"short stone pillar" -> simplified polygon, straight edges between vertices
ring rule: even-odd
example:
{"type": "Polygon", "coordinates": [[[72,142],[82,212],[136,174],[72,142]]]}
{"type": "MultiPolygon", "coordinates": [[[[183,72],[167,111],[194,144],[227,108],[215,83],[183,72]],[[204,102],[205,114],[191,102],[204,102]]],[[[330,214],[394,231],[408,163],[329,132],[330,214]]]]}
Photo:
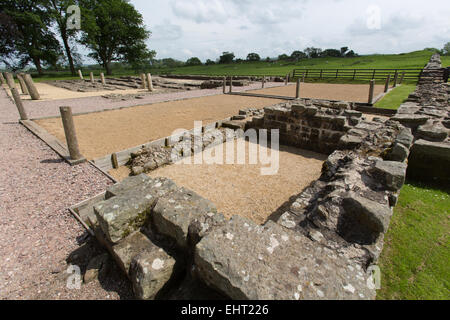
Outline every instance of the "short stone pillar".
{"type": "Polygon", "coordinates": [[[39,100],[40,98],[39,92],[38,91],[34,84],[33,80],[30,74],[25,74],[24,76],[24,80],[27,87],[29,93],[33,101],[34,100],[39,100]]]}
{"type": "Polygon", "coordinates": [[[21,121],[22,120],[28,120],[28,116],[27,115],[18,91],[17,88],[11,88],[11,92],[16,105],[20,116],[21,121]]]}
{"type": "Polygon", "coordinates": [[[78,70],[78,75],[79,73],[80,80],[84,80],[83,74],[82,74],[81,70],[78,70]]]}
{"type": "Polygon", "coordinates": [[[71,107],[60,107],[60,111],[66,139],[67,144],[71,160],[79,160],[84,159],[80,152],[77,139],[76,134],[73,118],[71,107]]]}
{"type": "Polygon", "coordinates": [[[5,75],[7,83],[10,89],[17,87],[15,85],[14,78],[12,74],[8,72],[6,72],[5,75]]]}
{"type": "Polygon", "coordinates": [[[296,99],[299,99],[300,97],[300,93],[301,79],[299,78],[297,79],[296,92],[296,99]]]}
{"type": "Polygon", "coordinates": [[[373,104],[374,97],[375,81],[376,80],[371,80],[370,82],[369,93],[369,97],[368,102],[369,104],[373,104]]]}
{"type": "Polygon", "coordinates": [[[144,73],[142,73],[140,77],[141,77],[141,89],[146,89],[146,77],[144,73]]]}
{"type": "Polygon", "coordinates": [[[223,94],[226,94],[226,77],[223,77],[223,94]]]}
{"type": "Polygon", "coordinates": [[[23,76],[23,74],[17,74],[17,77],[23,94],[28,95],[29,93],[25,82],[23,76]]]}
{"type": "Polygon", "coordinates": [[[394,88],[397,87],[398,81],[398,72],[396,69],[394,77],[394,82],[393,86],[394,88]]]}
{"type": "Polygon", "coordinates": [[[266,79],[264,75],[262,78],[262,88],[266,87],[265,86],[265,83],[266,79]]]}
{"type": "Polygon", "coordinates": [[[288,83],[288,75],[286,75],[285,80],[285,85],[289,84],[288,83]]]}
{"type": "Polygon", "coordinates": [[[151,92],[153,92],[154,89],[153,88],[152,77],[150,73],[148,73],[147,76],[147,82],[148,90],[151,92]]]}
{"type": "Polygon", "coordinates": [[[233,87],[233,78],[231,75],[230,77],[229,92],[230,93],[232,93],[233,87]]]}
{"type": "Polygon", "coordinates": [[[100,76],[102,85],[106,85],[106,81],[105,78],[104,73],[100,73],[100,76]]]}
{"type": "Polygon", "coordinates": [[[90,72],[90,81],[93,85],[94,81],[95,81],[93,72],[90,72]]]}
{"type": "Polygon", "coordinates": [[[389,90],[389,87],[391,79],[391,74],[387,74],[389,75],[387,76],[385,86],[384,91],[386,94],[389,90]]]}
{"type": "Polygon", "coordinates": [[[7,84],[6,81],[6,80],[3,75],[4,74],[0,72],[0,84],[2,85],[7,84]]]}

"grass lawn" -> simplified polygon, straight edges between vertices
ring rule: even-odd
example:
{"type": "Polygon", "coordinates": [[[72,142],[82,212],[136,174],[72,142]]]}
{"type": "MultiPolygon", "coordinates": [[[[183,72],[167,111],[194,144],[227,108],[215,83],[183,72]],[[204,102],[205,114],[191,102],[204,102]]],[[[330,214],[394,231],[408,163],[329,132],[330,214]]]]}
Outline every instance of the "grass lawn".
{"type": "MultiPolygon", "coordinates": [[[[155,69],[145,70],[155,74],[177,74],[184,75],[189,74],[226,76],[224,75],[260,76],[264,75],[269,76],[283,76],[289,73],[295,68],[321,68],[325,69],[346,68],[352,69],[377,68],[423,68],[430,59],[432,52],[423,50],[409,53],[393,55],[370,55],[351,58],[322,58],[301,60],[299,63],[285,61],[269,62],[262,61],[258,62],[248,62],[228,64],[219,64],[207,66],[196,66],[172,68],[155,69]]],[[[33,74],[33,78],[38,82],[42,81],[59,80],[78,79],[78,77],[74,77],[68,72],[49,72],[44,75],[40,76],[33,74]]],[[[113,70],[114,76],[138,75],[135,71],[123,69],[113,70]]],[[[86,79],[89,77],[89,72],[92,71],[97,78],[103,70],[95,70],[84,68],[82,71],[86,79]]]]}
{"type": "Polygon", "coordinates": [[[382,300],[398,299],[402,300],[433,299],[450,299],[450,244],[449,240],[450,230],[450,190],[439,187],[422,185],[418,183],[407,183],[402,189],[398,205],[395,209],[390,228],[386,236],[384,249],[379,263],[382,273],[382,288],[378,293],[377,299],[382,300]]]}
{"type": "Polygon", "coordinates": [[[450,56],[441,56],[442,66],[443,67],[450,67],[450,56]]]}
{"type": "Polygon", "coordinates": [[[380,108],[390,109],[397,110],[402,103],[408,98],[409,94],[415,91],[416,85],[410,84],[404,84],[394,89],[386,95],[379,101],[375,105],[375,107],[380,108]]]}

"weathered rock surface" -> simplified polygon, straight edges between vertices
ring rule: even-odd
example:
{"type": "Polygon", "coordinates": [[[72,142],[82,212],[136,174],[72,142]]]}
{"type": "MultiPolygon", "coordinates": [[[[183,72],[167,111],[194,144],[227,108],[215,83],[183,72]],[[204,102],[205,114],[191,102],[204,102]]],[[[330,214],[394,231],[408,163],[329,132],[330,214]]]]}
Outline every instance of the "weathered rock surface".
{"type": "Polygon", "coordinates": [[[372,169],[372,173],[380,178],[381,182],[387,186],[389,190],[393,191],[397,191],[402,188],[406,178],[406,173],[407,165],[404,163],[393,161],[379,161],[374,165],[376,166],[372,169]]]}
{"type": "Polygon", "coordinates": [[[216,229],[206,236],[197,246],[195,254],[195,263],[198,275],[210,286],[217,289],[233,299],[278,300],[358,299],[370,299],[374,297],[375,291],[367,287],[367,276],[361,266],[344,255],[340,255],[298,233],[286,229],[270,221],[266,226],[258,226],[253,222],[235,215],[223,228],[216,229]]]}
{"type": "Polygon", "coordinates": [[[152,300],[159,293],[174,275],[176,260],[170,256],[162,249],[152,245],[133,257],[130,268],[130,277],[132,281],[134,291],[136,298],[144,300],[152,300]]]}
{"type": "Polygon", "coordinates": [[[182,248],[188,248],[188,235],[189,227],[194,220],[207,216],[213,217],[217,212],[215,205],[211,202],[201,197],[194,192],[184,188],[181,188],[170,194],[170,196],[158,199],[153,211],[152,224],[158,231],[158,232],[176,240],[177,244],[182,248]]]}

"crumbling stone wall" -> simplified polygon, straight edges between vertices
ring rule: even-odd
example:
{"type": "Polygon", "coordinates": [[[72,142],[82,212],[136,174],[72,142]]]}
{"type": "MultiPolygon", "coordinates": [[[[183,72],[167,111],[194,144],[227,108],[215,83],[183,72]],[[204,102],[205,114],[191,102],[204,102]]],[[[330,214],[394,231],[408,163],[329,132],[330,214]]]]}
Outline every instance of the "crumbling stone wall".
{"type": "Polygon", "coordinates": [[[440,75],[435,72],[441,68],[441,63],[439,55],[434,55],[424,71],[428,76],[423,78],[416,88],[415,92],[411,94],[405,103],[401,105],[393,119],[400,122],[407,127],[411,128],[415,138],[409,159],[408,174],[411,178],[422,180],[439,180],[448,183],[450,182],[450,140],[449,136],[450,128],[450,109],[449,105],[450,99],[450,87],[448,83],[444,83],[440,75]]]}
{"type": "MultiPolygon", "coordinates": [[[[152,179],[142,174],[129,178],[107,190],[103,198],[84,207],[80,215],[86,217],[98,240],[106,247],[133,284],[136,296],[141,299],[174,298],[173,292],[196,292],[199,287],[204,288],[204,298],[226,297],[236,299],[374,299],[376,292],[371,277],[372,266],[376,264],[382,250],[384,237],[406,176],[409,156],[411,165],[424,144],[447,150],[448,136],[429,132],[429,121],[433,121],[432,127],[448,129],[448,85],[433,81],[420,87],[400,109],[398,114],[390,120],[376,119],[368,122],[348,104],[307,102],[302,100],[267,108],[264,115],[255,115],[245,126],[253,128],[280,129],[283,142],[300,147],[331,153],[324,164],[321,177],[299,195],[282,215],[262,225],[236,215],[228,222],[209,201],[165,178],[152,179]]],[[[134,158],[141,159],[142,153],[134,158]]]]}

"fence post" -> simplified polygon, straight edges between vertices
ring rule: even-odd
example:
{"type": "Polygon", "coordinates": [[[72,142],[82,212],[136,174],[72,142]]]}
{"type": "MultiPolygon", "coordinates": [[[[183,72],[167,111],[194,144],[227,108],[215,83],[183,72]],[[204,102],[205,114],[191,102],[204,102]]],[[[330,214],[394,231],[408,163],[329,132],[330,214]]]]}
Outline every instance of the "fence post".
{"type": "Polygon", "coordinates": [[[336,74],[336,80],[338,78],[339,70],[340,69],[337,69],[336,74]]]}
{"type": "Polygon", "coordinates": [[[90,72],[90,81],[93,85],[94,81],[94,76],[93,72],[90,72]]]}
{"type": "Polygon", "coordinates": [[[28,95],[29,93],[29,92],[26,85],[22,74],[17,74],[17,77],[23,94],[28,95]]]}
{"type": "Polygon", "coordinates": [[[116,153],[113,153],[111,156],[111,160],[113,169],[118,169],[119,167],[118,158],[116,153]]]}
{"type": "Polygon", "coordinates": [[[148,73],[147,76],[147,80],[148,90],[151,92],[153,92],[153,87],[152,78],[150,73],[148,73]]]}
{"type": "Polygon", "coordinates": [[[322,79],[323,75],[323,69],[321,69],[320,74],[320,79],[322,79]]]}
{"type": "Polygon", "coordinates": [[[100,76],[102,85],[106,85],[106,81],[105,78],[104,73],[100,73],[100,76]]]}
{"type": "Polygon", "coordinates": [[[300,97],[300,93],[301,79],[299,78],[297,79],[296,92],[296,99],[299,99],[300,97]]]}
{"type": "Polygon", "coordinates": [[[73,160],[80,160],[84,157],[80,153],[77,139],[76,134],[73,118],[71,107],[60,107],[61,118],[63,123],[67,145],[69,150],[70,158],[73,160]]]}
{"type": "Polygon", "coordinates": [[[375,79],[376,69],[373,70],[372,80],[374,80],[375,79]]]}
{"type": "Polygon", "coordinates": [[[374,92],[375,84],[375,80],[371,80],[370,83],[369,94],[369,98],[368,102],[369,104],[373,104],[374,92]]]}
{"type": "Polygon", "coordinates": [[[233,78],[231,75],[230,77],[229,92],[230,93],[232,93],[233,82],[233,78]]]}
{"type": "Polygon", "coordinates": [[[389,87],[391,78],[391,74],[387,74],[389,75],[387,76],[385,86],[384,91],[386,94],[389,90],[389,87]]]}
{"type": "Polygon", "coordinates": [[[80,80],[84,80],[83,74],[82,74],[81,70],[78,70],[78,75],[79,73],[80,80]]]}
{"type": "Polygon", "coordinates": [[[356,76],[356,74],[357,70],[355,69],[354,68],[353,79],[351,80],[355,80],[356,76]]]}
{"type": "Polygon", "coordinates": [[[2,72],[0,72],[0,84],[2,85],[6,84],[6,81],[4,77],[2,72]]]}
{"type": "Polygon", "coordinates": [[[286,75],[285,80],[285,85],[289,84],[288,83],[288,75],[286,75]]]}
{"type": "Polygon", "coordinates": [[[399,84],[400,83],[401,85],[405,77],[405,72],[402,72],[402,76],[401,76],[399,84]]]}
{"type": "Polygon", "coordinates": [[[305,73],[303,73],[302,76],[302,81],[304,84],[305,80],[305,73]]]}
{"type": "Polygon", "coordinates": [[[25,74],[24,76],[24,80],[32,100],[39,100],[40,98],[39,92],[38,91],[34,84],[33,80],[30,74],[25,74]]]}
{"type": "Polygon", "coordinates": [[[262,88],[266,87],[265,86],[265,76],[263,76],[262,79],[262,88]]]}
{"type": "Polygon", "coordinates": [[[395,73],[394,78],[394,82],[393,86],[394,88],[397,87],[398,79],[398,70],[396,70],[395,73]]]}
{"type": "Polygon", "coordinates": [[[224,75],[223,80],[223,94],[226,94],[226,78],[224,75]]]}
{"type": "Polygon", "coordinates": [[[22,120],[28,120],[28,117],[25,110],[17,88],[11,88],[11,92],[16,105],[20,116],[21,121],[22,120]]]}
{"type": "Polygon", "coordinates": [[[7,83],[10,89],[15,88],[15,84],[13,75],[11,73],[7,72],[5,74],[7,83]]]}

